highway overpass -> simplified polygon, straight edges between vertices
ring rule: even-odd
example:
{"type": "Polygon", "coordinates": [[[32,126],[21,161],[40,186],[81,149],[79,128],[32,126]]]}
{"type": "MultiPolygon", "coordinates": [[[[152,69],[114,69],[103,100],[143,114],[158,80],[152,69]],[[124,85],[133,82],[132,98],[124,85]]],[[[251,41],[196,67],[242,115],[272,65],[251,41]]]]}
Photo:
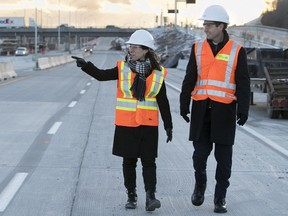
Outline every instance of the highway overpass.
{"type": "MultiPolygon", "coordinates": [[[[38,45],[44,46],[48,46],[49,49],[57,49],[58,45],[61,50],[64,46],[66,50],[70,50],[70,44],[77,44],[77,48],[81,48],[83,46],[89,41],[94,39],[98,37],[115,37],[113,38],[122,37],[128,37],[137,29],[129,28],[120,28],[116,27],[102,28],[76,28],[70,27],[62,26],[59,28],[37,28],[37,39],[38,45]],[[60,40],[60,47],[59,45],[60,40]]],[[[7,48],[10,53],[14,53],[14,50],[19,46],[24,46],[32,50],[34,49],[35,45],[35,40],[36,28],[32,27],[25,27],[21,28],[1,28],[0,35],[0,41],[2,38],[3,42],[0,48],[2,48],[1,53],[8,53],[4,50],[3,46],[8,46],[11,48],[7,48]],[[12,39],[14,40],[13,44],[6,44],[3,39],[12,39]]]]}
{"type": "MultiPolygon", "coordinates": [[[[112,37],[127,37],[131,35],[136,29],[132,28],[116,28],[118,27],[112,28],[82,28],[64,27],[60,27],[60,36],[63,37],[68,37],[66,36],[75,37],[112,37]]],[[[5,28],[1,28],[0,38],[15,38],[30,37],[34,37],[35,35],[35,28],[33,27],[25,27],[21,28],[13,28],[9,29],[5,28]]],[[[38,26],[37,30],[37,34],[38,34],[40,38],[43,37],[58,37],[59,32],[59,28],[39,28],[38,26]]]]}

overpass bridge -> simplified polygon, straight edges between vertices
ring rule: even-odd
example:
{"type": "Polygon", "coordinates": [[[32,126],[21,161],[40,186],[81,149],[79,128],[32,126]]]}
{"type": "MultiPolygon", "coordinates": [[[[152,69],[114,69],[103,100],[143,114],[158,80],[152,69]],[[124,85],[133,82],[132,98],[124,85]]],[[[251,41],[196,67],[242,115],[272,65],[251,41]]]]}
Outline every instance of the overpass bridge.
{"type": "MultiPolygon", "coordinates": [[[[67,36],[74,37],[128,37],[137,29],[131,28],[120,28],[116,27],[106,28],[82,28],[64,27],[65,26],[58,28],[37,28],[37,33],[41,39],[41,37],[58,37],[59,32],[60,30],[60,36],[63,37],[69,37],[67,36]]],[[[13,38],[17,37],[19,38],[26,37],[28,38],[35,37],[35,28],[33,27],[23,27],[21,28],[13,28],[9,29],[7,28],[3,28],[1,29],[0,38],[13,38]]]]}
{"type": "MultiPolygon", "coordinates": [[[[37,42],[39,46],[43,47],[48,46],[51,50],[55,49],[60,44],[60,49],[70,50],[70,44],[76,44],[76,48],[80,48],[86,44],[90,41],[98,37],[128,37],[137,29],[129,28],[120,28],[116,27],[102,28],[77,28],[62,26],[56,28],[37,28],[37,42]]],[[[7,39],[13,39],[13,41],[16,41],[15,44],[8,44],[8,46],[12,48],[9,52],[13,53],[17,46],[24,46],[33,50],[35,46],[35,38],[36,28],[32,27],[23,27],[19,28],[12,28],[10,29],[6,28],[2,28],[0,34],[0,40],[7,39]]],[[[6,43],[5,40],[1,46],[6,43]]]]}

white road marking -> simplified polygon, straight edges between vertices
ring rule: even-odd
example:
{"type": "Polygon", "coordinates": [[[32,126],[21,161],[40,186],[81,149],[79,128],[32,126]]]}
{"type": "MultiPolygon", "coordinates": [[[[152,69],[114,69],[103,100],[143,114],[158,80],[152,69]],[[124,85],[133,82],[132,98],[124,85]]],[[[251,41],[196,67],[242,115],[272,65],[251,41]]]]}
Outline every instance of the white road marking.
{"type": "Polygon", "coordinates": [[[1,192],[0,197],[0,212],[3,212],[9,204],[17,192],[28,175],[28,173],[16,173],[4,190],[1,192]]]}
{"type": "Polygon", "coordinates": [[[282,147],[271,140],[262,135],[249,127],[245,125],[241,128],[244,129],[244,130],[258,138],[277,151],[280,153],[281,153],[287,157],[288,157],[288,151],[282,147]]]}
{"type": "Polygon", "coordinates": [[[67,106],[71,108],[74,107],[77,103],[77,101],[73,101],[67,106]]]}
{"type": "Polygon", "coordinates": [[[86,91],[87,90],[82,90],[81,89],[80,94],[84,94],[86,91]]]}
{"type": "Polygon", "coordinates": [[[87,86],[90,86],[92,84],[89,82],[88,81],[87,86]]]}
{"type": "Polygon", "coordinates": [[[181,92],[181,89],[180,89],[168,82],[165,82],[166,85],[169,86],[175,90],[179,92],[181,92]]]}
{"type": "Polygon", "coordinates": [[[48,134],[56,134],[56,133],[61,125],[63,123],[61,122],[55,122],[54,124],[47,133],[48,134]]]}

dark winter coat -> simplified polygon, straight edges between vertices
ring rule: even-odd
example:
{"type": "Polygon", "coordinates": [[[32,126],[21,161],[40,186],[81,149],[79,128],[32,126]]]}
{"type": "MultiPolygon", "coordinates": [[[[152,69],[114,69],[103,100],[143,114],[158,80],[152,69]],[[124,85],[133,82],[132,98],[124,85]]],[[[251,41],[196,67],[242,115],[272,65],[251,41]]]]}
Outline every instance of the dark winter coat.
{"type": "MultiPolygon", "coordinates": [[[[147,126],[131,127],[117,126],[116,124],[115,129],[113,147],[113,154],[118,156],[135,158],[139,157],[146,158],[153,158],[157,157],[158,143],[158,126],[147,126]]],[[[173,128],[172,124],[172,120],[169,103],[166,93],[165,81],[163,84],[159,92],[156,97],[157,102],[161,116],[163,120],[165,129],[169,128],[173,128]]],[[[118,67],[103,70],[96,67],[89,61],[86,67],[81,69],[91,76],[100,81],[117,80],[118,78],[118,67]]]]}
{"type": "MultiPolygon", "coordinates": [[[[203,123],[206,110],[210,105],[211,109],[211,130],[210,132],[211,142],[229,145],[233,145],[234,143],[236,126],[236,113],[241,113],[248,116],[250,97],[250,81],[247,64],[247,58],[245,49],[241,47],[238,57],[238,61],[235,73],[236,92],[237,102],[235,101],[229,104],[220,103],[209,99],[208,100],[194,101],[192,103],[190,130],[189,140],[194,141],[198,141],[203,123]]],[[[182,88],[180,96],[180,108],[181,112],[190,112],[191,93],[195,86],[197,79],[197,68],[194,49],[195,45],[194,43],[191,50],[190,58],[186,70],[186,74],[182,84],[182,88]]],[[[229,37],[225,30],[224,40],[216,46],[209,39],[208,41],[213,52],[214,56],[219,52],[228,41],[229,37]]]]}

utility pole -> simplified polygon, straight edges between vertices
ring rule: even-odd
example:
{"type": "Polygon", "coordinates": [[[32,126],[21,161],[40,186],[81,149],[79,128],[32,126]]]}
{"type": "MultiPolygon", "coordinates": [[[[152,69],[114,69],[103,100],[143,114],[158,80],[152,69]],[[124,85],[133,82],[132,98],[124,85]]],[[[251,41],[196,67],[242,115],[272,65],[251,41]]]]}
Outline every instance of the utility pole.
{"type": "Polygon", "coordinates": [[[174,28],[177,28],[177,11],[178,13],[177,6],[177,0],[175,0],[175,8],[174,6],[175,10],[174,14],[175,14],[174,28]]]}
{"type": "Polygon", "coordinates": [[[37,27],[38,29],[37,24],[37,7],[35,7],[35,15],[34,19],[35,18],[34,22],[35,32],[35,46],[34,50],[35,62],[35,68],[37,71],[38,67],[38,55],[37,51],[38,53],[37,48],[38,46],[37,41],[38,37],[37,32],[37,27]]]}
{"type": "Polygon", "coordinates": [[[60,0],[58,0],[58,50],[60,50],[60,41],[61,43],[60,38],[60,24],[61,26],[60,21],[60,0]]]}
{"type": "MultiPolygon", "coordinates": [[[[195,4],[196,2],[196,0],[175,0],[175,4],[174,9],[175,17],[174,26],[176,29],[177,25],[177,15],[178,11],[177,6],[177,2],[186,2],[186,6],[188,4],[195,4]]],[[[168,12],[169,14],[169,9],[168,12]]]]}

